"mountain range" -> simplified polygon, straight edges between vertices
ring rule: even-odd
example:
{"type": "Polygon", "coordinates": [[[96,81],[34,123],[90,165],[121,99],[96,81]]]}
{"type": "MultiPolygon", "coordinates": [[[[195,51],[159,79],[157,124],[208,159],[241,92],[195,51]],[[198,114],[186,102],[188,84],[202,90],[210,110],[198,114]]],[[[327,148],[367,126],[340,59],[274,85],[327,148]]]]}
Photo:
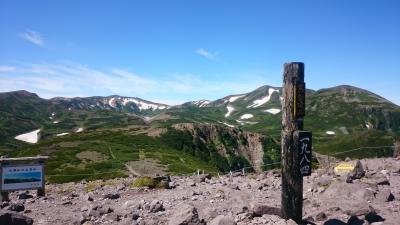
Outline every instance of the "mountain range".
{"type": "MultiPolygon", "coordinates": [[[[36,94],[25,91],[19,91],[0,93],[0,154],[15,156],[38,154],[56,154],[55,158],[63,156],[55,151],[56,146],[63,148],[63,142],[83,142],[104,141],[111,145],[116,144],[128,154],[129,143],[139,146],[134,140],[139,138],[140,142],[147,143],[145,155],[152,150],[154,154],[150,157],[161,162],[166,159],[154,155],[181,151],[187,153],[187,160],[192,160],[194,165],[213,170],[227,170],[249,164],[254,169],[259,169],[267,162],[279,159],[279,144],[281,124],[281,87],[274,87],[265,85],[249,93],[230,95],[214,101],[206,100],[193,101],[174,106],[153,102],[134,97],[126,97],[114,95],[105,97],[66,98],[60,97],[49,99],[42,99],[36,94]],[[152,149],[148,146],[158,149],[166,148],[171,150],[165,152],[152,149]],[[113,143],[116,139],[122,142],[113,143]]],[[[306,116],[304,122],[305,129],[313,132],[314,140],[314,151],[329,154],[363,146],[392,145],[394,140],[400,136],[400,107],[377,94],[355,87],[344,85],[315,91],[306,90],[306,116]]],[[[75,155],[90,148],[87,143],[73,153],[67,161],[59,159],[67,166],[75,161],[95,164],[100,162],[86,162],[75,155]]],[[[179,164],[179,158],[162,163],[168,171],[180,171],[169,168],[179,164]]],[[[95,150],[101,152],[104,161],[109,161],[112,157],[109,149],[95,150]]],[[[352,154],[357,157],[367,156],[365,152],[352,154]]],[[[141,149],[132,150],[140,158],[141,149]]],[[[189,171],[195,167],[189,166],[182,171],[189,171]]],[[[59,166],[53,165],[54,169],[63,170],[59,166]]]]}

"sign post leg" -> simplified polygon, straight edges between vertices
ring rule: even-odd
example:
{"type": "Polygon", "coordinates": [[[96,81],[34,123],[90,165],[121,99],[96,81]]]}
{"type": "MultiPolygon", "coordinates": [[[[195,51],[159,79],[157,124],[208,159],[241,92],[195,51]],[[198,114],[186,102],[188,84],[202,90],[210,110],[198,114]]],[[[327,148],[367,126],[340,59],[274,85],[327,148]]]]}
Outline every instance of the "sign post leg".
{"type": "Polygon", "coordinates": [[[41,189],[38,189],[37,192],[37,196],[40,197],[44,197],[45,195],[45,188],[41,189]]]}
{"type": "Polygon", "coordinates": [[[7,192],[1,192],[0,197],[0,203],[5,201],[9,201],[9,193],[7,192]]]}

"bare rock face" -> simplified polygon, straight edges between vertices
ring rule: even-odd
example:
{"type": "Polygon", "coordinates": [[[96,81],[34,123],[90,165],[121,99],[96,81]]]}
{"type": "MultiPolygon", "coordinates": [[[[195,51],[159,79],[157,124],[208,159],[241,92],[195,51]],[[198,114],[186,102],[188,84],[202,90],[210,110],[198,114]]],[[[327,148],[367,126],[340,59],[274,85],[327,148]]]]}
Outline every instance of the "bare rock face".
{"type": "Polygon", "coordinates": [[[237,142],[237,146],[235,149],[238,155],[242,156],[248,160],[254,169],[258,172],[262,171],[263,160],[264,150],[263,152],[262,140],[263,136],[261,134],[244,131],[241,131],[235,128],[223,127],[211,124],[202,124],[184,123],[179,124],[174,124],[172,127],[179,130],[188,131],[194,136],[199,136],[206,143],[215,143],[218,147],[218,153],[223,156],[227,158],[227,150],[225,146],[220,144],[219,137],[221,133],[227,133],[231,138],[237,142]]]}
{"type": "Polygon", "coordinates": [[[263,161],[262,161],[264,153],[262,143],[261,144],[262,139],[262,135],[256,133],[248,132],[243,132],[244,137],[247,139],[247,145],[240,147],[238,151],[243,155],[249,160],[256,172],[261,172],[262,170],[263,161]]]}

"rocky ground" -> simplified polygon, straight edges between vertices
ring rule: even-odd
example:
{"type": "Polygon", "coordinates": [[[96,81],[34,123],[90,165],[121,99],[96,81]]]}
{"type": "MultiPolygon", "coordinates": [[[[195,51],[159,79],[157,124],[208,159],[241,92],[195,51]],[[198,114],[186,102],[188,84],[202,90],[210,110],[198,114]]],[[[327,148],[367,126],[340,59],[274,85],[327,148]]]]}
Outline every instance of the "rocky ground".
{"type": "MultiPolygon", "coordinates": [[[[279,171],[271,171],[257,175],[251,174],[244,176],[237,174],[233,176],[213,177],[209,179],[205,175],[190,177],[171,177],[170,189],[151,189],[144,187],[132,187],[133,177],[102,181],[46,185],[46,197],[36,197],[34,192],[18,192],[10,193],[10,201],[2,203],[0,213],[0,224],[27,224],[42,225],[76,224],[95,225],[99,224],[144,225],[162,224],[175,225],[198,225],[202,224],[223,225],[273,224],[278,225],[295,225],[295,221],[280,219],[280,188],[281,180],[279,171]]],[[[353,225],[369,224],[400,225],[400,160],[389,158],[361,160],[361,167],[349,174],[343,175],[338,175],[328,170],[318,169],[311,176],[304,179],[304,218],[309,224],[340,225],[346,224],[353,225]]]]}

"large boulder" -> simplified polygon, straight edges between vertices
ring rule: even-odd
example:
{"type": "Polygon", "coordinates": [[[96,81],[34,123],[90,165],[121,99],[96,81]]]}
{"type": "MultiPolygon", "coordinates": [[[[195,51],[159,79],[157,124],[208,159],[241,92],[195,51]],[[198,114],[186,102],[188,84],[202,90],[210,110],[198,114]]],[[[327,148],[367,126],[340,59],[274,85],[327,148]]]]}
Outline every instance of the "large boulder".
{"type": "Polygon", "coordinates": [[[150,203],[150,212],[155,213],[160,211],[164,211],[165,210],[163,206],[163,202],[162,201],[154,200],[150,203]]]}
{"type": "Polygon", "coordinates": [[[355,195],[358,190],[365,189],[365,188],[361,183],[349,184],[339,181],[334,181],[322,194],[322,196],[328,198],[341,198],[346,199],[353,196],[359,199],[358,193],[357,195],[355,195]]]}
{"type": "Polygon", "coordinates": [[[352,179],[358,179],[362,178],[365,174],[365,171],[362,164],[359,160],[354,161],[342,162],[335,166],[334,169],[334,173],[339,176],[349,177],[352,179]]]}
{"type": "Polygon", "coordinates": [[[365,215],[365,220],[369,222],[370,224],[373,223],[378,222],[382,222],[386,220],[379,215],[375,213],[377,212],[371,212],[365,215]]]}
{"type": "Polygon", "coordinates": [[[353,179],[351,180],[360,179],[365,176],[365,171],[363,167],[361,162],[358,159],[355,163],[354,168],[348,175],[348,178],[353,179]]]}
{"type": "Polygon", "coordinates": [[[362,189],[355,190],[352,194],[352,196],[356,197],[357,199],[362,200],[371,201],[375,199],[375,195],[374,191],[369,188],[360,188],[362,189]]]}
{"type": "Polygon", "coordinates": [[[281,210],[277,208],[266,205],[264,204],[256,203],[251,206],[251,210],[253,215],[254,216],[258,217],[266,214],[269,215],[275,215],[280,216],[281,214],[281,210]]]}
{"type": "Polygon", "coordinates": [[[203,221],[199,219],[198,212],[196,208],[190,205],[185,204],[181,204],[176,210],[175,213],[171,216],[169,220],[168,225],[204,225],[207,224],[203,221]]]}
{"type": "Polygon", "coordinates": [[[384,175],[381,173],[377,173],[365,179],[363,179],[363,182],[374,186],[383,185],[390,185],[389,179],[384,175]]]}
{"type": "Polygon", "coordinates": [[[392,194],[390,189],[384,189],[380,191],[376,194],[376,199],[381,202],[389,202],[394,200],[395,198],[393,194],[392,194]]]}
{"type": "Polygon", "coordinates": [[[5,211],[0,211],[0,224],[3,225],[31,225],[33,224],[33,220],[30,218],[26,216],[19,214],[15,212],[4,210],[5,211]]]}
{"type": "Polygon", "coordinates": [[[11,211],[20,212],[21,212],[25,210],[25,206],[21,203],[13,203],[9,205],[7,209],[11,211]]]}
{"type": "Polygon", "coordinates": [[[120,198],[120,195],[117,193],[110,193],[106,194],[102,197],[105,199],[114,199],[112,200],[120,198]]]}
{"type": "Polygon", "coordinates": [[[206,179],[211,179],[211,175],[209,174],[201,174],[197,176],[196,176],[194,180],[196,184],[197,183],[201,183],[206,181],[206,179]]]}
{"type": "Polygon", "coordinates": [[[114,211],[113,209],[107,206],[102,206],[96,205],[92,207],[87,213],[88,216],[98,217],[112,212],[114,211]]]}
{"type": "Polygon", "coordinates": [[[25,192],[22,193],[18,195],[18,199],[29,199],[33,198],[33,196],[25,192]]]}

